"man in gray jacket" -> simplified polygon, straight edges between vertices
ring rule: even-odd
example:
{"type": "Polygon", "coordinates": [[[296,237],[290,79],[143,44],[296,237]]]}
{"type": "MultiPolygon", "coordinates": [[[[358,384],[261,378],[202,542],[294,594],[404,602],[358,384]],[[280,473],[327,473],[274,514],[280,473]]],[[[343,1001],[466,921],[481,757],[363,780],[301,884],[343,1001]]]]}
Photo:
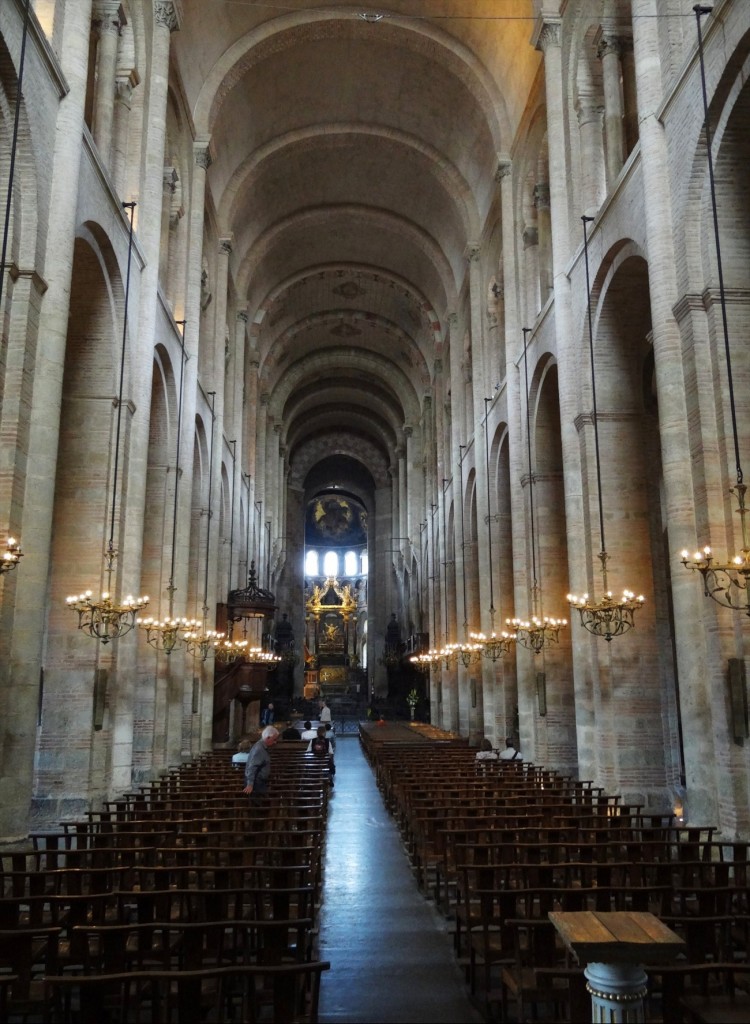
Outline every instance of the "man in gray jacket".
{"type": "Polygon", "coordinates": [[[245,784],[244,793],[250,795],[262,795],[268,792],[271,769],[271,760],[269,750],[278,740],[279,736],[278,730],[274,727],[269,725],[263,729],[260,740],[256,742],[250,751],[245,768],[245,784]]]}

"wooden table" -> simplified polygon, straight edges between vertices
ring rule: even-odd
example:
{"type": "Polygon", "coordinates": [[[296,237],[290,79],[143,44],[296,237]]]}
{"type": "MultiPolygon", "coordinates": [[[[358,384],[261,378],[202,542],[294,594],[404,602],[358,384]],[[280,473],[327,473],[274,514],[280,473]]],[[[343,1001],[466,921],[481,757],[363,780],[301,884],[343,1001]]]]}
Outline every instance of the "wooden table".
{"type": "Polygon", "coordinates": [[[685,942],[652,914],[640,912],[550,912],[549,917],[566,945],[586,969],[587,987],[592,996],[592,1022],[641,1022],[645,1021],[644,1000],[647,990],[647,977],[642,964],[668,962],[685,950],[685,942]]]}

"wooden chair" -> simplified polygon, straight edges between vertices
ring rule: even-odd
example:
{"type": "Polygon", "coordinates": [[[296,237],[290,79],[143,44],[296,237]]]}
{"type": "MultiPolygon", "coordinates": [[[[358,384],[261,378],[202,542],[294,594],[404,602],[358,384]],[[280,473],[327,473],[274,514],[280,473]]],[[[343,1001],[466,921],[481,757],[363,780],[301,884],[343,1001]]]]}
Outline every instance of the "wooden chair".
{"type": "Polygon", "coordinates": [[[67,976],[50,976],[45,981],[46,1019],[50,1024],[204,1024],[238,1019],[245,1024],[257,1024],[261,1021],[273,1024],[317,1024],[321,974],[331,966],[326,961],[308,963],[270,966],[235,966],[186,971],[141,971],[113,974],[67,976]]]}

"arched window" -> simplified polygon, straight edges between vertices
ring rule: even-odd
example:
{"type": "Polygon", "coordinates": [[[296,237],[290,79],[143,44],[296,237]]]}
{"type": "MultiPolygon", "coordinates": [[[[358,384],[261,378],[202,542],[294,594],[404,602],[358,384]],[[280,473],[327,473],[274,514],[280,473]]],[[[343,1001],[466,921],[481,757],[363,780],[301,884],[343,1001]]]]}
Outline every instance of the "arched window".
{"type": "Polygon", "coordinates": [[[319,575],[319,556],[317,551],[313,550],[308,550],[306,554],[305,563],[305,575],[310,576],[315,576],[319,575]]]}
{"type": "Polygon", "coordinates": [[[333,577],[338,576],[339,566],[339,561],[337,553],[333,551],[329,551],[324,555],[323,570],[326,577],[333,577]]]}
{"type": "Polygon", "coordinates": [[[368,565],[369,561],[367,552],[366,551],[361,554],[361,574],[365,576],[368,574],[368,565]]]}
{"type": "Polygon", "coordinates": [[[344,574],[347,576],[353,576],[357,575],[357,557],[355,551],[347,551],[344,557],[344,574]]]}

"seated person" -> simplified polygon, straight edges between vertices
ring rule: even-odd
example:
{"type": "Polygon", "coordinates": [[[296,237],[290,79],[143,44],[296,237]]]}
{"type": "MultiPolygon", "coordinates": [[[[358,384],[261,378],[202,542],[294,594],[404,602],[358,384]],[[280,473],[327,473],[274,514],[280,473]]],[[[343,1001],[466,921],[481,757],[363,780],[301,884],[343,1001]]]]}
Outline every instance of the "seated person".
{"type": "Polygon", "coordinates": [[[281,734],[281,740],[301,740],[302,736],[300,730],[293,726],[292,722],[290,720],[281,734]]]}
{"type": "Polygon", "coordinates": [[[240,739],[236,753],[232,756],[232,764],[236,766],[246,764],[251,746],[251,741],[249,737],[245,736],[240,739]]]}
{"type": "Polygon", "coordinates": [[[503,760],[515,760],[522,761],[523,759],[520,751],[516,748],[512,737],[506,737],[506,748],[500,753],[499,757],[503,760]]]}
{"type": "Polygon", "coordinates": [[[327,758],[330,775],[331,784],[333,787],[333,778],[335,774],[335,769],[333,745],[327,736],[325,726],[321,725],[317,729],[315,738],[311,739],[307,748],[307,753],[311,753],[318,757],[327,758]]]}
{"type": "Polygon", "coordinates": [[[317,736],[317,729],[313,729],[312,725],[310,720],[306,720],[304,724],[304,729],[301,735],[301,740],[311,740],[317,736]]]}
{"type": "Polygon", "coordinates": [[[481,742],[479,750],[476,755],[476,761],[495,761],[498,759],[498,755],[493,748],[491,742],[488,738],[484,738],[481,742]]]}

